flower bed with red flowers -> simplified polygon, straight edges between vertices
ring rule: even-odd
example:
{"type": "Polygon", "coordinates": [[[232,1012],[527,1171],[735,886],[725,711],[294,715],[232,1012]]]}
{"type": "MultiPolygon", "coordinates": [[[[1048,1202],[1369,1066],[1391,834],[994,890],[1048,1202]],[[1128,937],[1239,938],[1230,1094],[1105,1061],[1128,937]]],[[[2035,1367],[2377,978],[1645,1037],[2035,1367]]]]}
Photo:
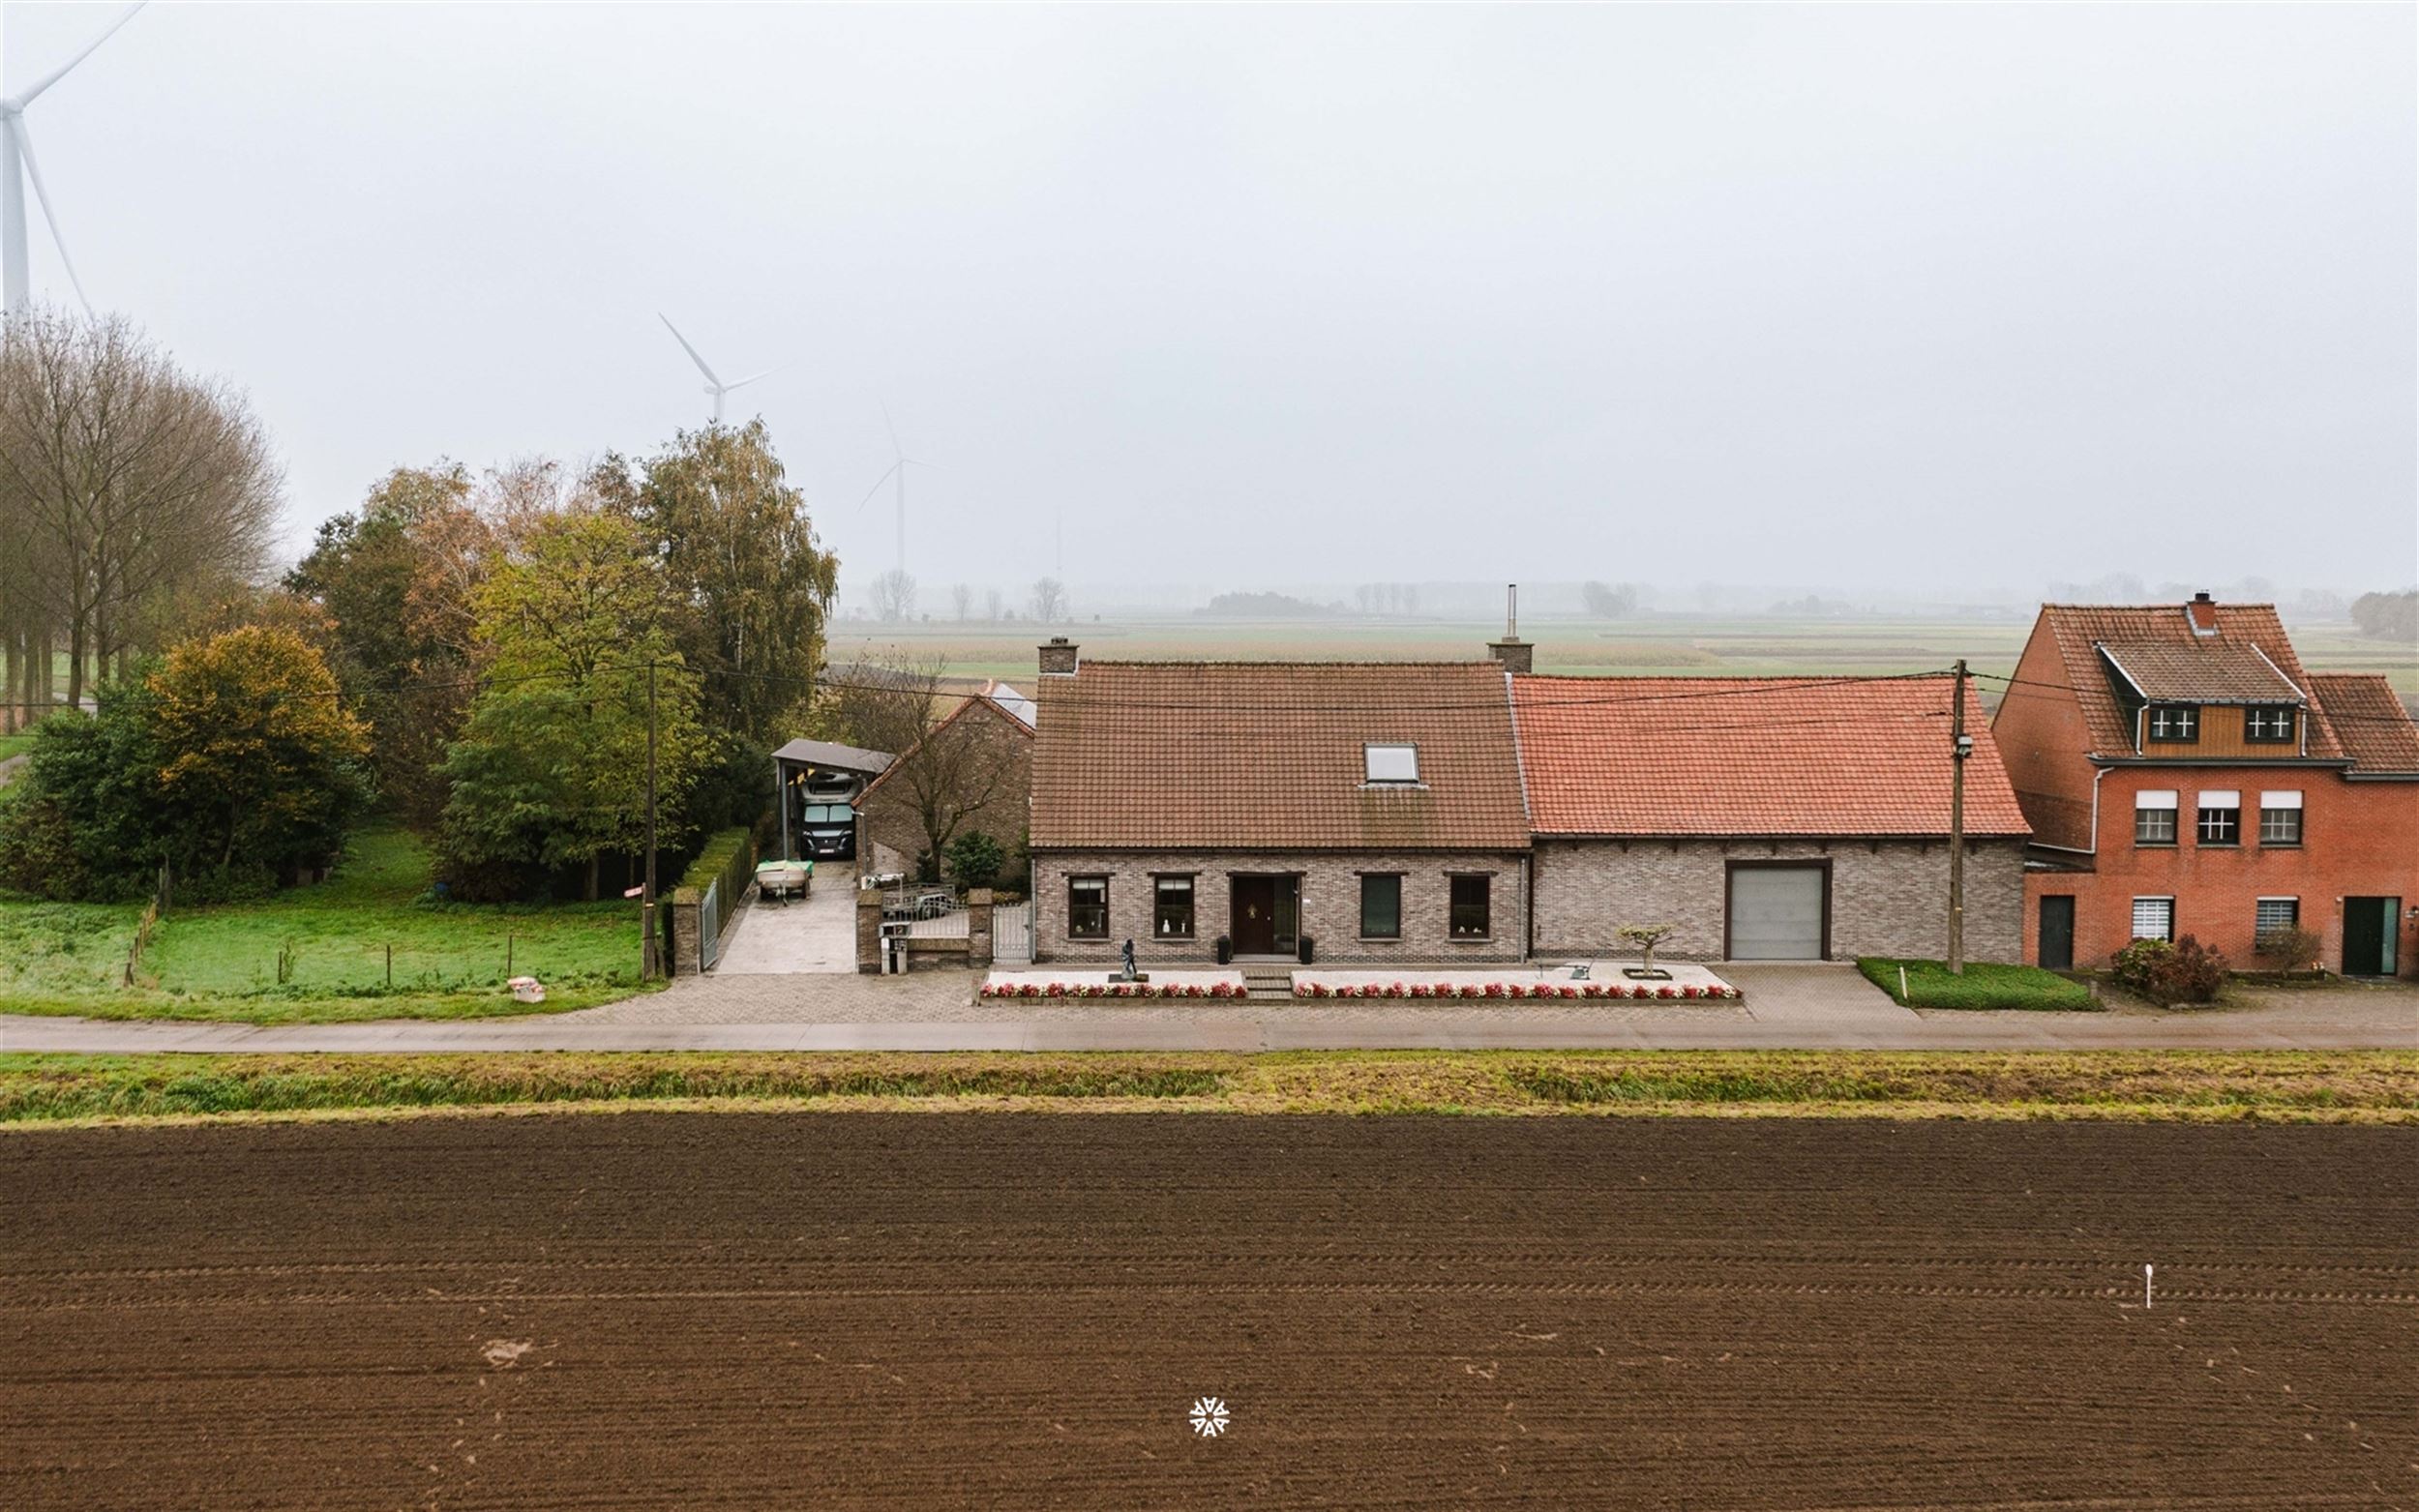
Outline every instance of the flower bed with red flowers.
{"type": "Polygon", "coordinates": [[[1240,1000],[1248,994],[1242,983],[1220,980],[1208,983],[1182,980],[1137,982],[985,981],[977,991],[983,1000],[1173,999],[1177,998],[1240,1000]]]}
{"type": "Polygon", "coordinates": [[[1343,999],[1430,999],[1558,1001],[1611,1000],[1734,1001],[1744,998],[1741,990],[1724,984],[1653,984],[1607,981],[1514,983],[1393,982],[1329,985],[1310,980],[1296,984],[1295,996],[1299,1000],[1343,999]]]}

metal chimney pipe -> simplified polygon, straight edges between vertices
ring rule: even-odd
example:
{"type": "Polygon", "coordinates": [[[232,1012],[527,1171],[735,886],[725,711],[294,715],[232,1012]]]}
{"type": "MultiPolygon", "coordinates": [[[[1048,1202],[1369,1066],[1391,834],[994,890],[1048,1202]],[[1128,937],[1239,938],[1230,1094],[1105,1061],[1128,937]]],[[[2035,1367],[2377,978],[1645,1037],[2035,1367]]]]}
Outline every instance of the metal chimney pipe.
{"type": "Polygon", "coordinates": [[[1517,611],[1516,608],[1517,590],[1517,583],[1509,583],[1507,589],[1507,628],[1506,638],[1509,640],[1517,638],[1517,611]]]}

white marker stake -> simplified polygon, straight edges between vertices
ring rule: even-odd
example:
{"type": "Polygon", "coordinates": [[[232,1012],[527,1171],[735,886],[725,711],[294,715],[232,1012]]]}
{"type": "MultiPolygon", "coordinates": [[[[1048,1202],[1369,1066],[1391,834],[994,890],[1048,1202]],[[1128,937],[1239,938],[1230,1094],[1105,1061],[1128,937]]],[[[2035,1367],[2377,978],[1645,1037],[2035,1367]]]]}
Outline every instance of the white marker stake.
{"type": "Polygon", "coordinates": [[[2146,1262],[2144,1267],[2145,1277],[2145,1310],[2149,1310],[2153,1307],[2152,1298],[2152,1287],[2153,1265],[2146,1262]]]}

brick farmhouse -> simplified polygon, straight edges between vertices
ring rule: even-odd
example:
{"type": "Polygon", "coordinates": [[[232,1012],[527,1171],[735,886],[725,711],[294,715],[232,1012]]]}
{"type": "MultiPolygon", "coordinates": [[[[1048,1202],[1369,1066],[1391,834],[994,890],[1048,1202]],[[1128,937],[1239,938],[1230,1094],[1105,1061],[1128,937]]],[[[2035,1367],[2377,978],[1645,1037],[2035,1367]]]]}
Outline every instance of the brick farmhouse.
{"type": "Polygon", "coordinates": [[[1163,964],[1299,956],[1307,937],[1321,960],[1508,963],[1526,955],[1528,839],[1503,667],[1494,664],[1277,664],[1079,661],[1074,646],[1044,646],[1032,796],[1033,941],[1037,960],[1112,960],[1128,937],[1146,959],[1163,964]]]}
{"type": "Polygon", "coordinates": [[[2419,731],[2383,676],[2307,673],[2271,605],[2220,605],[2203,593],[2188,603],[2147,607],[2044,606],[1991,728],[2034,835],[2025,896],[2024,960],[2056,968],[2099,966],[2135,937],[2191,935],[2225,952],[2235,968],[2314,963],[2256,962],[2263,941],[2294,928],[2317,936],[2318,964],[2353,976],[2414,973],[2413,904],[2419,904],[2419,731]]]}
{"type": "MultiPolygon", "coordinates": [[[[1037,961],[1111,961],[1128,937],[1144,960],[1166,964],[1301,955],[1327,962],[1487,963],[1630,954],[1614,933],[1624,923],[1676,925],[1667,953],[1694,958],[1821,959],[1946,953],[1952,683],[1949,679],[1600,679],[1529,676],[1531,647],[1508,634],[1486,662],[1402,664],[1086,661],[1064,640],[1043,647],[1032,776],[1033,946],[1037,961]]],[[[2021,949],[2025,820],[1968,691],[1966,948],[1972,959],[2013,961],[2021,949]]]]}

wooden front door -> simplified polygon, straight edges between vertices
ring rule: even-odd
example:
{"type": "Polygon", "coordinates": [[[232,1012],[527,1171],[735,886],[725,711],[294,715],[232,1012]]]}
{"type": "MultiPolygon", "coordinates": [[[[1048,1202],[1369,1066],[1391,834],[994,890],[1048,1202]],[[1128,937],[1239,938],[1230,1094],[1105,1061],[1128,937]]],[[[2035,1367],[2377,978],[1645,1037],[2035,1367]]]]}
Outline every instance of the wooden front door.
{"type": "Polygon", "coordinates": [[[2072,970],[2074,962],[2073,958],[2076,901],[2072,895],[2043,896],[2040,901],[2038,950],[2038,964],[2044,968],[2060,971],[2072,970]]]}
{"type": "Polygon", "coordinates": [[[1231,935],[1237,956],[1273,955],[1277,951],[1275,907],[1277,878],[1269,875],[1238,875],[1232,878],[1231,935]]]}
{"type": "Polygon", "coordinates": [[[1298,948],[1299,877],[1292,875],[1239,875],[1231,877],[1231,936],[1236,956],[1292,955],[1298,948]]]}

